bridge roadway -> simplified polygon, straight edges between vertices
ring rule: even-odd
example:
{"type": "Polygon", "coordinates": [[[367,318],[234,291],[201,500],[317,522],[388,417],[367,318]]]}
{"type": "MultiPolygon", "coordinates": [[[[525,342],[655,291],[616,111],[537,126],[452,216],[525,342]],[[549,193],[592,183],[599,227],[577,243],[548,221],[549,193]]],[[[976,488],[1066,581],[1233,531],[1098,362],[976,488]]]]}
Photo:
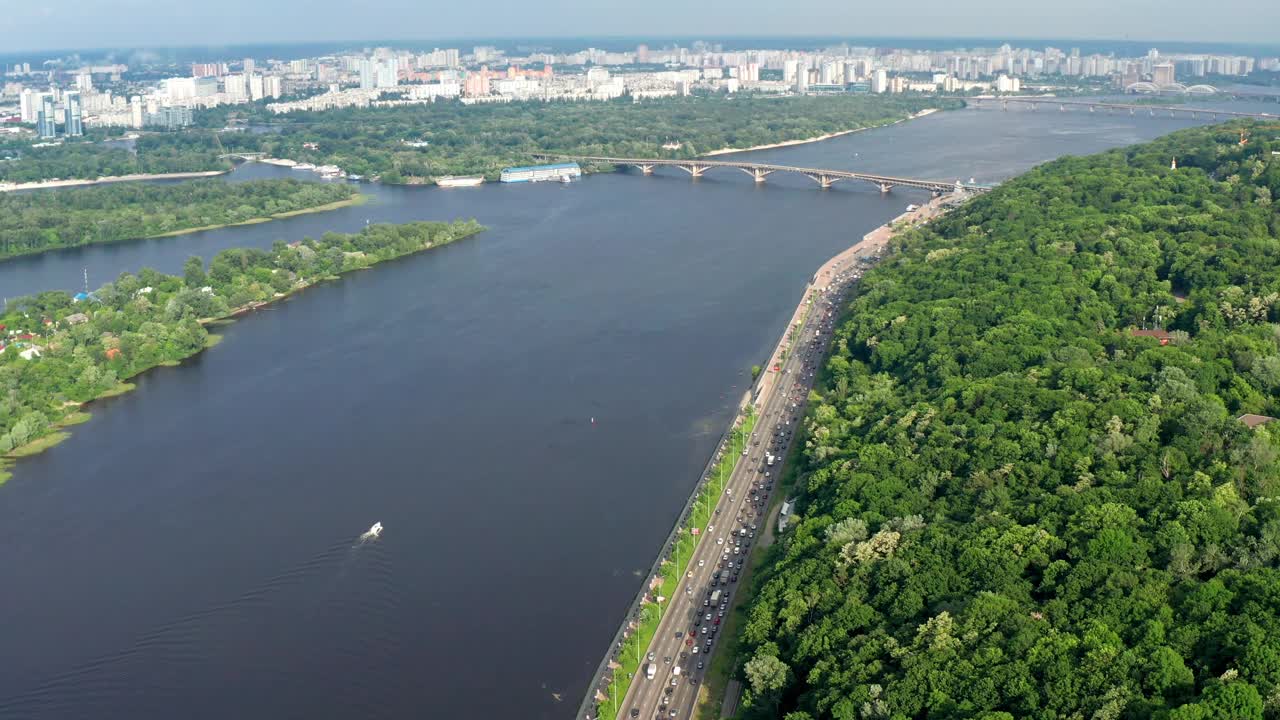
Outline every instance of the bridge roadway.
{"type": "Polygon", "coordinates": [[[1069,107],[1088,107],[1091,112],[1096,108],[1111,110],[1128,110],[1130,115],[1134,115],[1141,111],[1146,111],[1153,116],[1158,112],[1168,111],[1171,115],[1178,113],[1185,113],[1195,117],[1206,115],[1215,119],[1220,115],[1226,117],[1242,117],[1268,119],[1278,119],[1280,115],[1268,113],[1257,113],[1165,105],[1132,104],[1061,99],[1049,97],[1024,97],[1012,96],[989,98],[970,98],[969,102],[976,106],[981,106],[992,103],[999,102],[1004,110],[1011,103],[1029,104],[1034,110],[1037,105],[1057,105],[1063,112],[1069,107]]]}
{"type": "Polygon", "coordinates": [[[687,172],[694,178],[700,177],[708,170],[718,168],[731,168],[740,170],[752,176],[756,183],[764,182],[766,177],[775,172],[787,172],[801,174],[815,181],[823,188],[829,188],[838,180],[853,180],[867,182],[877,185],[882,192],[888,192],[894,187],[899,186],[925,190],[938,194],[953,192],[981,193],[990,190],[989,186],[963,184],[959,182],[885,176],[858,172],[710,159],[660,159],[584,156],[549,154],[534,154],[534,158],[541,161],[555,161],[619,165],[638,168],[646,175],[650,175],[656,167],[668,166],[677,167],[687,172]]]}

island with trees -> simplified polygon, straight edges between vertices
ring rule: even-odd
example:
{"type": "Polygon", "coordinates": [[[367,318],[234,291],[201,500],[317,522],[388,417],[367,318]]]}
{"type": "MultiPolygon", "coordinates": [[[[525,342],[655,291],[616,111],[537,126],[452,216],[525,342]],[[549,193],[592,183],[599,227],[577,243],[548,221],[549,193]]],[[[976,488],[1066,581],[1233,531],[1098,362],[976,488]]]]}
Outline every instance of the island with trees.
{"type": "Polygon", "coordinates": [[[1191,129],[1131,148],[1052,162],[1005,184],[927,226],[901,234],[881,264],[866,273],[845,315],[811,404],[794,487],[795,514],[757,574],[742,625],[739,676],[746,687],[738,717],[794,720],[900,718],[1137,718],[1262,720],[1280,715],[1280,423],[1280,251],[1280,123],[1257,122],[1191,129]]]}
{"type": "Polygon", "coordinates": [[[169,184],[125,183],[85,188],[9,194],[0,194],[0,259],[61,248],[162,236],[263,221],[304,213],[323,211],[357,203],[366,198],[352,185],[311,183],[288,179],[228,183],[220,180],[200,180],[169,184]]]}
{"type": "Polygon", "coordinates": [[[355,108],[275,114],[260,105],[216,107],[199,112],[201,127],[177,133],[143,134],[132,153],[114,144],[82,142],[44,148],[9,148],[18,158],[0,164],[0,183],[132,174],[228,169],[228,154],[255,153],[319,165],[335,165],[346,172],[392,184],[417,183],[448,175],[482,174],[495,178],[503,167],[530,164],[534,153],[547,152],[594,155],[686,158],[713,151],[803,140],[901,121],[923,110],[961,108],[962,100],[928,97],[850,95],[783,97],[717,95],[633,101],[627,97],[605,102],[547,103],[533,101],[469,106],[456,101],[386,107],[355,108]],[[260,132],[224,132],[226,125],[260,132]]]}
{"type": "Polygon", "coordinates": [[[479,233],[483,228],[473,220],[448,223],[419,222],[397,225],[373,225],[353,234],[327,233],[318,240],[308,239],[290,244],[278,241],[271,250],[231,249],[219,253],[206,265],[198,256],[188,260],[180,277],[148,269],[125,275],[91,293],[73,296],[59,290],[9,300],[0,317],[0,483],[6,478],[5,461],[42,451],[65,437],[62,428],[88,418],[82,410],[83,403],[131,389],[126,380],[157,365],[176,363],[201,351],[217,340],[205,327],[214,320],[233,317],[344,273],[439,246],[479,233]]]}
{"type": "Polygon", "coordinates": [[[207,132],[193,133],[167,133],[145,134],[132,141],[68,140],[54,144],[44,144],[16,140],[0,141],[0,156],[13,158],[0,163],[0,183],[24,183],[60,179],[83,179],[94,180],[105,177],[164,174],[229,170],[232,166],[214,136],[207,132]]]}

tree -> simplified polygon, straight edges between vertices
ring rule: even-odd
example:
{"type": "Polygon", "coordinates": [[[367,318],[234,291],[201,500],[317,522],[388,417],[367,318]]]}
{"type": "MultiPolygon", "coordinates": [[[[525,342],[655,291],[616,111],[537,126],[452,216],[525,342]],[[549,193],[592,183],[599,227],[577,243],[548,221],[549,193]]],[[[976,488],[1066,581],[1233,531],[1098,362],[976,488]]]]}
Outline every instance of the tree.
{"type": "Polygon", "coordinates": [[[198,289],[207,285],[207,276],[204,267],[203,259],[197,256],[193,256],[188,258],[184,265],[184,283],[189,288],[198,289]]]}

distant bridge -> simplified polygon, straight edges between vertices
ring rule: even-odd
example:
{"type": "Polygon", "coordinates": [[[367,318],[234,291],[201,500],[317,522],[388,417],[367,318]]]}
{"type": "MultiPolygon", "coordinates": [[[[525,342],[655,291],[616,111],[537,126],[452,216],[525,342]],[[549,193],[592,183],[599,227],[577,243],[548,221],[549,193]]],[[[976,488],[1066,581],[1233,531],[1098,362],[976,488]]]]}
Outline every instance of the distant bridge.
{"type": "Polygon", "coordinates": [[[641,170],[643,174],[650,175],[656,167],[677,167],[686,172],[693,178],[701,177],[708,170],[719,168],[729,168],[741,170],[750,176],[758,183],[764,182],[767,176],[775,172],[789,172],[803,175],[815,181],[822,188],[829,188],[836,182],[842,180],[853,180],[871,183],[878,186],[881,192],[888,192],[895,187],[906,187],[925,190],[938,194],[953,192],[981,193],[990,190],[990,186],[945,181],[887,176],[839,170],[818,169],[747,162],[725,161],[709,159],[655,159],[539,154],[535,154],[533,158],[543,161],[570,161],[592,164],[606,164],[635,167],[641,170]]]}
{"type": "Polygon", "coordinates": [[[1007,97],[979,98],[968,99],[975,106],[982,106],[992,103],[999,103],[1004,110],[1011,104],[1020,104],[1029,105],[1033,110],[1040,105],[1058,106],[1059,110],[1064,111],[1068,108],[1087,108],[1092,113],[1098,109],[1127,111],[1131,116],[1143,112],[1153,115],[1166,112],[1173,116],[1179,114],[1189,115],[1193,118],[1207,116],[1215,119],[1219,116],[1270,119],[1278,119],[1280,115],[1269,113],[1259,113],[1219,110],[1168,105],[1131,104],[1080,100],[1069,100],[1050,97],[1025,97],[1011,96],[1007,97]]]}
{"type": "Polygon", "coordinates": [[[260,152],[244,152],[242,153],[226,153],[218,156],[219,159],[238,159],[244,161],[252,161],[259,160],[265,157],[267,154],[260,152]]]}

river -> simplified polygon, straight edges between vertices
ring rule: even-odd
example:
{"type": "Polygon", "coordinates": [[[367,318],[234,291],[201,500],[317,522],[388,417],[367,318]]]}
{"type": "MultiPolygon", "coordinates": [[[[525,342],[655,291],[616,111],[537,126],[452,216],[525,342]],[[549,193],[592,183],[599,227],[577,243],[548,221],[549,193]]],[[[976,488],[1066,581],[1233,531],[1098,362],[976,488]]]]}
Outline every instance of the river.
{"type": "MultiPolygon", "coordinates": [[[[53,450],[18,463],[0,494],[0,718],[565,718],[572,714],[606,644],[716,441],[754,365],[766,358],[811,273],[829,257],[925,195],[852,183],[821,192],[806,178],[777,174],[760,188],[737,171],[714,171],[695,183],[677,171],[590,177],[579,183],[448,189],[365,186],[372,202],[331,212],[169,238],[62,251],[0,263],[0,295],[9,297],[51,288],[79,288],[86,269],[94,286],[142,265],[176,272],[187,256],[387,222],[474,217],[491,229],[479,236],[309,290],[224,329],[225,342],[186,363],[142,375],[136,392],[92,406],[94,417],[53,450]],[[361,544],[356,538],[376,520],[386,527],[381,539],[361,544]]],[[[1187,119],[967,109],[815,144],[751,153],[761,161],[946,179],[1001,180],[1049,158],[1135,143],[1194,123],[1187,119]]],[[[308,174],[249,164],[228,179],[308,174]]]]}

